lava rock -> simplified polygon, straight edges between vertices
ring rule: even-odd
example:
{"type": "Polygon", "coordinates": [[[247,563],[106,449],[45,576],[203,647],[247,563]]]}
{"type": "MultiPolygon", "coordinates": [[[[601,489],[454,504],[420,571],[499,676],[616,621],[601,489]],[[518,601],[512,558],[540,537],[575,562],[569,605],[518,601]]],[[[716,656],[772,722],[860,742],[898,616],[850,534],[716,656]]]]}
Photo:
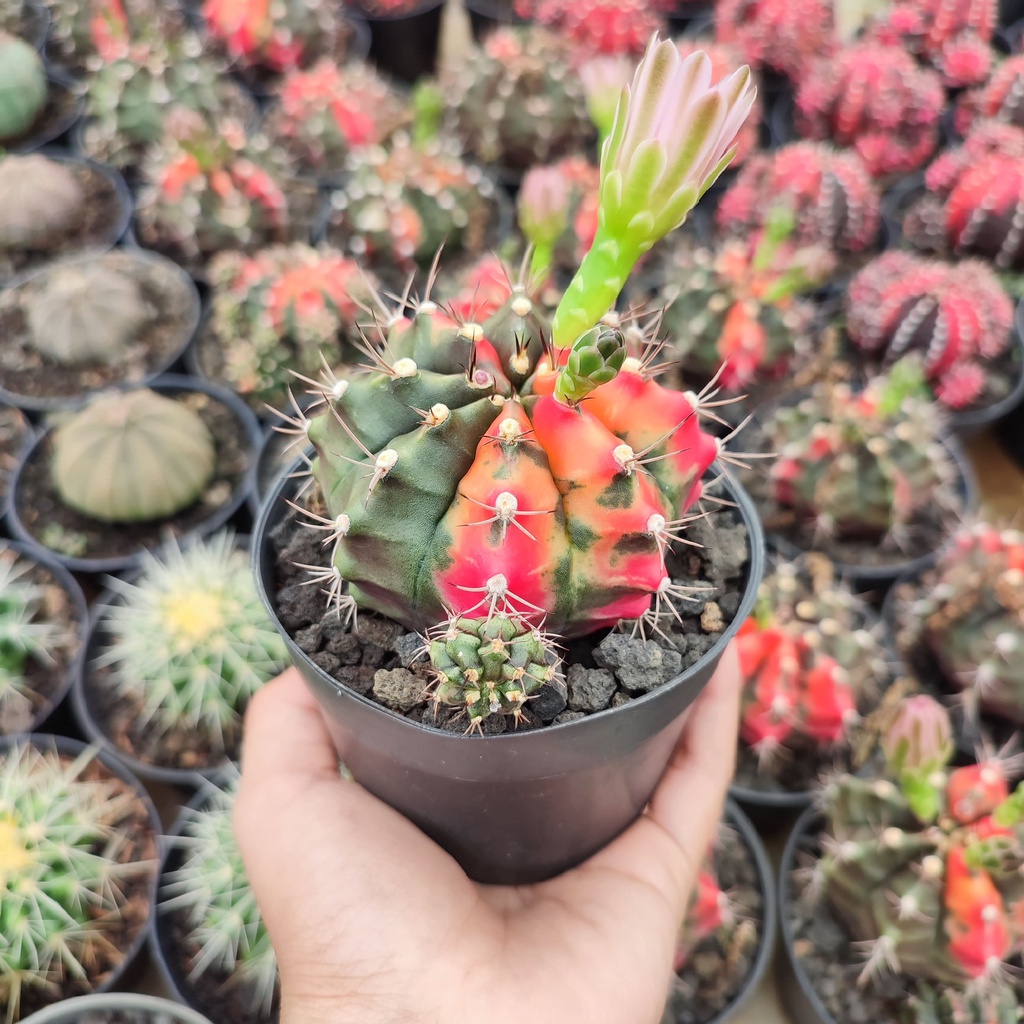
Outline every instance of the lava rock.
{"type": "Polygon", "coordinates": [[[613,673],[606,669],[588,669],[579,664],[571,664],[568,669],[567,677],[568,691],[568,706],[572,711],[595,712],[607,708],[617,684],[613,673]]]}
{"type": "Polygon", "coordinates": [[[341,632],[329,639],[325,649],[335,656],[340,664],[348,666],[359,664],[362,657],[362,645],[357,637],[348,632],[341,632]]]}
{"type": "Polygon", "coordinates": [[[546,683],[531,695],[529,707],[533,714],[546,721],[550,720],[565,709],[567,704],[567,687],[565,679],[560,676],[556,676],[546,683]]]}
{"type": "Polygon", "coordinates": [[[392,644],[392,649],[398,656],[402,666],[408,668],[416,661],[419,653],[423,648],[423,639],[416,633],[406,633],[397,637],[392,644]]]}
{"type": "Polygon", "coordinates": [[[379,669],[374,673],[372,687],[374,695],[382,704],[400,712],[409,711],[423,701],[423,685],[421,680],[405,667],[391,670],[379,669]]]}
{"type": "Polygon", "coordinates": [[[386,650],[390,650],[394,642],[405,630],[398,623],[375,615],[361,614],[358,618],[355,634],[365,643],[373,643],[386,650]]]}
{"type": "Polygon", "coordinates": [[[324,612],[325,602],[323,596],[317,592],[315,588],[299,584],[283,588],[277,596],[277,611],[283,625],[288,629],[293,631],[320,620],[324,612]]]}
{"type": "Polygon", "coordinates": [[[317,652],[321,645],[321,629],[319,623],[315,623],[306,628],[298,631],[294,634],[294,640],[299,649],[306,653],[311,655],[317,652]]]}
{"type": "Polygon", "coordinates": [[[555,716],[553,720],[553,724],[563,724],[582,719],[586,717],[585,713],[578,711],[566,710],[555,716]]]}

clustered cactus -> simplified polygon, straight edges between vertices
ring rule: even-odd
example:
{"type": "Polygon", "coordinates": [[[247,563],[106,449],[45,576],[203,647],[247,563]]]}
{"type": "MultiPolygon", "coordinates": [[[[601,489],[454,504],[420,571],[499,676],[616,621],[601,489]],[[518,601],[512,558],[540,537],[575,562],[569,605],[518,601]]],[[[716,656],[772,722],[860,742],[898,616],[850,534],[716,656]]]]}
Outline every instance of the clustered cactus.
{"type": "Polygon", "coordinates": [[[45,107],[48,91],[46,74],[40,55],[30,44],[19,38],[0,31],[0,144],[11,142],[28,133],[45,107]]]}
{"type": "Polygon", "coordinates": [[[161,913],[182,914],[189,926],[182,940],[192,982],[210,975],[221,989],[233,993],[247,1012],[262,1018],[270,1016],[278,991],[277,960],[247,877],[231,823],[239,776],[234,773],[220,788],[208,787],[201,807],[185,811],[186,818],[179,834],[171,842],[181,853],[180,864],[161,878],[161,913]]]}
{"type": "Polygon", "coordinates": [[[953,501],[952,488],[956,474],[955,464],[940,440],[943,421],[938,407],[922,397],[922,373],[908,364],[884,377],[875,378],[859,393],[843,383],[821,383],[796,404],[780,407],[764,427],[770,449],[780,455],[769,471],[769,491],[780,508],[789,511],[799,523],[809,523],[819,535],[830,537],[905,541],[908,528],[937,509],[950,509],[953,501]]]}
{"type": "Polygon", "coordinates": [[[772,218],[787,214],[795,221],[791,237],[792,243],[800,246],[815,245],[840,253],[861,253],[875,242],[880,223],[880,194],[863,162],[854,152],[836,150],[824,143],[801,142],[788,145],[770,153],[754,154],[740,171],[735,181],[721,198],[716,215],[719,228],[724,234],[756,239],[772,218]]]}
{"type": "Polygon", "coordinates": [[[899,639],[904,650],[922,645],[933,654],[948,685],[963,695],[964,704],[973,719],[979,712],[992,713],[1017,725],[1024,724],[1024,535],[1014,530],[1001,530],[983,523],[961,529],[911,599],[903,601],[899,614],[899,639]]]}
{"type": "Polygon", "coordinates": [[[0,852],[0,922],[0,1000],[8,1024],[18,1020],[23,1007],[31,1008],[88,990],[93,980],[118,964],[127,946],[148,923],[149,902],[130,895],[157,873],[156,838],[138,794],[96,759],[95,749],[84,749],[76,756],[60,753],[46,736],[35,739],[16,739],[0,751],[0,852]],[[120,947],[112,938],[111,925],[118,925],[120,947]]]}
{"type": "Polygon", "coordinates": [[[666,34],[665,14],[671,12],[675,5],[669,0],[539,0],[515,0],[515,10],[518,15],[560,33],[586,51],[615,54],[641,54],[654,33],[666,34]]]}
{"type": "Polygon", "coordinates": [[[1005,964],[1014,950],[1021,910],[1020,882],[1024,836],[1024,789],[1010,794],[1004,763],[994,759],[950,770],[953,747],[948,713],[928,696],[906,699],[883,738],[884,769],[874,777],[842,775],[826,787],[823,798],[826,823],[808,894],[824,897],[854,939],[866,949],[866,962],[860,977],[862,985],[889,970],[905,976],[914,993],[901,1006],[917,1024],[939,1020],[959,1024],[1010,1024],[1018,1018],[1017,999],[1005,975],[1005,964]]]}
{"type": "Polygon", "coordinates": [[[201,416],[185,404],[147,389],[102,393],[53,432],[51,474],[61,500],[79,513],[106,523],[148,522],[172,516],[197,500],[215,474],[216,452],[214,441],[201,416]]]}
{"type": "Polygon", "coordinates": [[[754,611],[738,632],[736,642],[744,685],[740,730],[741,739],[758,757],[761,764],[769,768],[783,750],[800,757],[849,748],[853,728],[867,699],[876,698],[892,676],[887,656],[877,628],[872,628],[864,602],[835,580],[831,565],[823,556],[809,554],[802,563],[780,561],[762,583],[754,611]]]}
{"type": "Polygon", "coordinates": [[[13,251],[39,249],[55,244],[65,235],[73,231],[81,224],[85,214],[85,191],[71,166],[37,154],[23,155],[6,155],[0,162],[0,249],[13,251]]]}
{"type": "Polygon", "coordinates": [[[48,697],[37,691],[34,676],[54,671],[57,657],[70,654],[78,640],[75,628],[59,621],[47,597],[47,587],[29,578],[35,564],[5,545],[0,545],[0,722],[21,724],[14,732],[31,727],[46,703],[48,697]]]}
{"type": "Polygon", "coordinates": [[[883,254],[864,267],[852,280],[846,298],[846,325],[848,334],[858,347],[888,366],[908,353],[919,354],[930,387],[941,402],[956,411],[978,403],[986,394],[992,369],[988,364],[1008,350],[1015,308],[992,270],[980,260],[964,260],[954,264],[924,259],[905,252],[894,251],[883,254]]]}
{"type": "Polygon", "coordinates": [[[1008,57],[997,66],[988,80],[962,96],[957,108],[955,122],[957,130],[966,135],[977,121],[992,120],[1007,123],[1024,130],[1024,54],[1016,54],[1008,57]]]}
{"type": "Polygon", "coordinates": [[[139,724],[145,735],[159,739],[171,735],[201,734],[213,765],[237,754],[241,733],[241,716],[250,697],[288,664],[284,642],[267,619],[252,581],[247,551],[237,546],[232,533],[224,531],[183,548],[173,544],[157,555],[146,553],[139,575],[129,582],[115,577],[109,581],[116,599],[109,604],[100,622],[105,644],[95,666],[107,670],[101,685],[116,697],[130,700],[139,710],[139,724]]]}
{"type": "Polygon", "coordinates": [[[208,330],[219,349],[222,362],[215,375],[228,381],[233,389],[254,404],[276,406],[284,402],[295,370],[306,375],[318,373],[324,361],[334,366],[341,358],[346,346],[359,343],[359,322],[373,289],[373,278],[339,251],[296,244],[268,248],[250,256],[234,251],[219,254],[211,260],[209,273],[213,294],[208,330]]]}
{"type": "Polygon", "coordinates": [[[582,85],[572,72],[573,46],[568,40],[542,27],[500,28],[466,56],[460,68],[442,83],[451,127],[471,154],[485,164],[495,164],[516,172],[539,162],[547,162],[580,150],[594,134],[587,112],[582,85]]]}
{"type": "Polygon", "coordinates": [[[926,164],[938,141],[939,118],[945,106],[945,93],[937,72],[919,66],[903,48],[866,42],[846,48],[813,64],[799,86],[796,97],[796,125],[802,137],[826,141],[854,149],[872,175],[878,178],[910,172],[926,164]]]}

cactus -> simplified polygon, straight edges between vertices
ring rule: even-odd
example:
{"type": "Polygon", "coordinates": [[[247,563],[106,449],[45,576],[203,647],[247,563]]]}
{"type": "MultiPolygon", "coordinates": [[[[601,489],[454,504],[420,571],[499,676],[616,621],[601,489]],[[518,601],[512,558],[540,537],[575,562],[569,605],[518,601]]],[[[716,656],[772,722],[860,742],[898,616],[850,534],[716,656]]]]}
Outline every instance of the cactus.
{"type": "Polygon", "coordinates": [[[286,171],[271,166],[247,145],[243,126],[229,119],[210,126],[199,113],[178,108],[167,119],[164,139],[145,162],[144,175],[148,182],[138,197],[137,222],[141,241],[148,246],[168,252],[187,263],[197,263],[224,249],[251,251],[270,244],[287,242],[307,235],[309,228],[298,209],[293,209],[285,189],[286,171]]]}
{"type": "Polygon", "coordinates": [[[593,131],[587,114],[583,86],[572,72],[573,48],[569,41],[543,28],[499,28],[465,57],[461,67],[442,82],[451,130],[461,139],[469,153],[486,165],[496,164],[513,171],[522,170],[538,162],[547,162],[580,150],[592,137],[593,131]]]}
{"type": "Polygon", "coordinates": [[[744,687],[740,728],[741,739],[756,753],[762,765],[770,765],[783,749],[801,757],[850,748],[852,727],[858,722],[858,708],[877,695],[892,675],[886,652],[876,629],[870,628],[866,603],[834,580],[832,567],[822,555],[807,555],[804,564],[780,561],[762,583],[753,614],[740,628],[736,641],[744,687]]]}
{"type": "Polygon", "coordinates": [[[74,365],[95,362],[111,365],[123,360],[129,350],[138,342],[143,331],[154,315],[154,309],[147,301],[139,284],[133,277],[112,267],[101,257],[89,262],[55,266],[49,271],[26,305],[25,315],[33,348],[56,363],[74,365]]]}
{"type": "Polygon", "coordinates": [[[0,143],[10,142],[27,134],[44,109],[48,92],[46,73],[39,53],[28,42],[0,31],[0,143]]]}
{"type": "Polygon", "coordinates": [[[439,281],[438,288],[444,306],[456,322],[480,322],[488,319],[510,300],[513,292],[512,277],[504,262],[496,254],[488,253],[466,267],[460,269],[449,279],[439,281]]]}
{"type": "Polygon", "coordinates": [[[519,285],[506,305],[483,323],[456,323],[425,297],[408,316],[387,313],[379,328],[387,344],[366,348],[374,372],[325,379],[317,391],[326,409],[310,422],[296,417],[294,429],[317,449],[313,468],[327,507],[313,522],[327,532],[331,564],[309,567],[314,580],[327,584],[330,605],[350,615],[358,608],[373,609],[412,629],[425,630],[451,617],[522,623],[574,637],[628,619],[668,613],[673,588],[664,559],[689,506],[702,494],[701,478],[721,446],[699,427],[700,399],[661,387],[647,371],[643,356],[628,355],[617,315],[608,315],[638,258],[678,225],[732,156],[727,148],[751,102],[744,73],[709,88],[710,68],[700,54],[684,63],[670,41],[649,48],[603,151],[600,228],[549,326],[519,285]],[[714,127],[696,139],[675,123],[653,124],[650,115],[669,104],[685,119],[705,109],[714,127]],[[637,146],[654,155],[652,164],[638,171],[637,146]]]}
{"type": "Polygon", "coordinates": [[[125,948],[146,928],[148,907],[133,905],[139,890],[157,870],[157,840],[138,794],[96,759],[95,749],[86,749],[75,757],[58,752],[49,737],[18,738],[0,752],[0,851],[0,1005],[5,1006],[7,1024],[17,1021],[22,1011],[88,990],[122,960],[125,948]]]}
{"type": "Polygon", "coordinates": [[[861,393],[854,393],[848,385],[821,383],[794,405],[780,407],[764,428],[771,449],[780,455],[769,471],[769,490],[776,503],[825,536],[899,539],[910,525],[936,508],[951,508],[956,467],[940,439],[944,421],[937,406],[924,400],[923,373],[905,364],[900,372],[872,379],[861,393]]]}
{"type": "Polygon", "coordinates": [[[237,546],[231,532],[223,531],[183,549],[174,544],[155,555],[147,552],[140,573],[131,582],[111,577],[110,584],[115,597],[100,620],[105,643],[95,665],[107,671],[100,684],[118,699],[128,700],[137,711],[142,733],[150,738],[199,734],[211,766],[237,754],[241,736],[241,716],[252,694],[286,667],[289,659],[283,642],[267,618],[252,581],[247,551],[237,546]]]}
{"type": "Polygon", "coordinates": [[[188,930],[181,941],[190,966],[189,979],[195,982],[208,974],[226,990],[234,993],[246,1012],[261,1019],[270,1017],[278,994],[277,960],[251,888],[233,831],[232,818],[238,783],[237,773],[232,773],[220,788],[208,787],[201,807],[184,811],[185,820],[179,834],[170,841],[181,853],[180,864],[161,878],[161,914],[181,915],[187,923],[188,930]]]}
{"type": "Polygon", "coordinates": [[[855,153],[836,150],[824,143],[802,142],[788,145],[770,153],[755,154],[740,171],[735,181],[721,198],[716,217],[719,228],[728,235],[757,236],[772,218],[787,215],[795,219],[791,241],[798,246],[816,245],[841,253],[859,253],[869,248],[875,241],[880,225],[880,195],[862,160],[855,153]]]}
{"type": "Polygon", "coordinates": [[[293,370],[309,375],[317,373],[324,361],[333,365],[341,359],[345,345],[357,342],[360,312],[369,300],[374,280],[338,251],[297,245],[266,248],[250,257],[238,252],[223,252],[212,259],[209,270],[213,293],[209,330],[221,353],[222,363],[215,373],[253,404],[280,405],[286,397],[293,370]]]}
{"type": "Polygon", "coordinates": [[[904,220],[904,236],[913,246],[928,251],[950,251],[954,256],[975,255],[993,262],[999,271],[1024,270],[1024,226],[1021,212],[1024,208],[1024,130],[1010,124],[993,121],[981,123],[957,148],[947,151],[928,168],[925,175],[926,196],[909,210],[904,220]]]}
{"type": "Polygon", "coordinates": [[[393,88],[369,64],[355,63],[338,69],[330,60],[322,60],[306,71],[293,71],[282,80],[277,93],[278,99],[265,128],[272,145],[282,147],[299,167],[318,176],[331,177],[343,171],[350,152],[356,148],[383,144],[408,118],[407,105],[393,88]]]}
{"type": "Polygon", "coordinates": [[[638,55],[643,53],[649,39],[654,33],[666,34],[665,14],[673,12],[675,5],[671,0],[515,0],[515,10],[518,15],[561,34],[585,52],[638,55]]]}
{"type": "Polygon", "coordinates": [[[1020,909],[1021,844],[1024,839],[1024,789],[1011,796],[1007,782],[1008,764],[995,759],[951,770],[947,765],[953,749],[950,725],[936,726],[946,712],[929,697],[915,697],[901,707],[891,729],[917,739],[896,744],[883,738],[883,750],[899,752],[873,777],[841,775],[826,788],[823,802],[827,822],[810,892],[823,894],[850,934],[867,951],[861,984],[889,970],[899,972],[911,983],[924,984],[910,1004],[915,1011],[907,1019],[925,1024],[929,1006],[959,1007],[965,1015],[937,1018],[973,1024],[1014,1021],[1017,1014],[1003,1015],[1006,1003],[1004,964],[1013,950],[1010,917],[1020,909]]]}
{"type": "Polygon", "coordinates": [[[952,265],[923,259],[905,252],[891,251],[873,260],[852,279],[846,298],[846,328],[856,345],[889,365],[910,351],[920,353],[929,385],[940,401],[954,410],[977,404],[988,390],[987,363],[1003,354],[1009,347],[1014,309],[995,274],[980,260],[965,260],[952,265]]]}
{"type": "Polygon", "coordinates": [[[902,48],[865,42],[845,49],[812,65],[800,84],[796,96],[796,124],[801,136],[853,148],[873,176],[880,178],[914,171],[928,161],[938,141],[939,118],[945,106],[945,93],[937,72],[921,67],[902,48]]]}
{"type": "Polygon", "coordinates": [[[963,696],[963,703],[973,719],[980,712],[993,714],[1017,725],[1024,724],[1024,538],[1017,530],[1001,530],[983,523],[961,529],[911,599],[904,602],[899,612],[900,644],[909,651],[922,647],[934,656],[947,683],[963,696]]]}
{"type": "Polygon", "coordinates": [[[352,152],[349,163],[350,177],[345,186],[332,193],[327,240],[380,268],[398,265],[405,273],[418,262],[428,262],[442,244],[449,250],[478,253],[484,248],[486,231],[494,213],[495,191],[492,183],[479,168],[460,160],[457,145],[437,139],[415,145],[404,132],[395,135],[387,147],[369,147],[352,152]]]}
{"type": "Polygon", "coordinates": [[[837,47],[833,18],[833,4],[828,0],[719,0],[715,8],[715,35],[718,42],[734,45],[754,68],[769,67],[799,83],[811,62],[832,52],[837,47]]]}
{"type": "Polygon", "coordinates": [[[1024,54],[1016,54],[1008,57],[997,66],[988,80],[961,97],[956,112],[955,127],[963,135],[968,134],[977,121],[993,120],[1010,124],[1024,130],[1024,54]]]}
{"type": "Polygon", "coordinates": [[[0,162],[0,248],[9,250],[39,248],[55,243],[79,226],[85,215],[85,192],[73,169],[67,165],[38,154],[24,155],[6,155],[0,162]]]}
{"type": "Polygon", "coordinates": [[[56,429],[53,436],[51,474],[61,500],[82,514],[104,522],[146,522],[172,516],[197,500],[213,477],[216,461],[214,442],[202,418],[184,404],[146,389],[101,394],[56,429]]]}
{"type": "Polygon", "coordinates": [[[727,895],[721,890],[712,864],[706,864],[698,873],[696,882],[690,896],[686,914],[678,936],[674,958],[673,970],[678,972],[689,959],[695,948],[706,939],[735,923],[727,895]]]}
{"type": "Polygon", "coordinates": [[[37,673],[50,673],[55,669],[58,657],[68,657],[77,642],[76,632],[57,621],[49,604],[46,585],[31,580],[33,564],[5,545],[0,545],[0,721],[7,726],[17,722],[16,732],[31,726],[47,703],[47,697],[35,689],[37,673]]]}

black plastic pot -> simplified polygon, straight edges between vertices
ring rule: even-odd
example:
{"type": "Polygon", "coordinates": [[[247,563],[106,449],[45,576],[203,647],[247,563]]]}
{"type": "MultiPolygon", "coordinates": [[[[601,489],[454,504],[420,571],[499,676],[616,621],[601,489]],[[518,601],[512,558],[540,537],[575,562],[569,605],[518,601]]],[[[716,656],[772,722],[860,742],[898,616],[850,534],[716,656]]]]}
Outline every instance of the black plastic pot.
{"type": "Polygon", "coordinates": [[[47,66],[47,77],[49,92],[41,126],[31,134],[6,144],[7,151],[18,154],[30,153],[56,142],[70,130],[81,117],[85,106],[85,97],[79,82],[58,68],[47,66]]]}
{"type": "Polygon", "coordinates": [[[188,1008],[154,996],[125,992],[84,996],[62,1001],[39,1011],[23,1020],[21,1024],[78,1024],[86,1015],[137,1012],[152,1014],[154,1024],[160,1021],[169,1021],[175,1024],[212,1024],[208,1019],[188,1008]]]}
{"type": "Polygon", "coordinates": [[[709,29],[713,24],[715,5],[714,0],[679,0],[675,10],[668,14],[668,21],[671,35],[676,35],[681,32],[685,34],[701,34],[709,29]]]}
{"type": "Polygon", "coordinates": [[[958,436],[965,440],[972,437],[986,427],[1001,420],[1019,408],[1024,400],[1024,333],[1024,303],[1017,306],[1016,325],[1011,341],[1011,346],[1016,355],[1016,365],[1017,375],[1013,389],[1006,397],[990,406],[952,413],[950,417],[951,424],[958,436]]]}
{"type": "MultiPolygon", "coordinates": [[[[180,341],[176,348],[140,380],[124,383],[133,385],[144,386],[165,374],[180,360],[190,344],[200,321],[201,304],[198,289],[188,274],[173,261],[157,253],[132,246],[126,246],[131,252],[131,256],[139,262],[162,265],[167,273],[176,277],[187,293],[189,306],[187,322],[180,341]]],[[[8,390],[0,383],[0,401],[30,412],[47,412],[78,406],[87,397],[87,393],[63,397],[44,397],[21,395],[8,390]]],[[[88,250],[33,269],[11,279],[6,286],[9,290],[18,288],[58,265],[88,262],[103,254],[88,250]]]]}
{"type": "MultiPolygon", "coordinates": [[[[186,392],[199,392],[210,396],[229,408],[235,417],[252,453],[249,468],[229,499],[198,526],[179,540],[185,545],[191,535],[206,536],[224,525],[245,504],[252,486],[256,460],[255,454],[262,442],[263,434],[257,419],[244,403],[228,390],[198,378],[174,374],[165,374],[148,385],[156,392],[171,395],[186,392]]],[[[130,551],[116,557],[94,558],[69,556],[46,547],[29,531],[22,520],[17,507],[17,494],[25,467],[48,442],[53,428],[49,428],[35,438],[22,459],[10,485],[10,500],[7,512],[7,521],[12,534],[31,550],[58,561],[72,571],[84,573],[119,573],[136,567],[143,556],[143,550],[130,551]]]]}
{"type": "Polygon", "coordinates": [[[464,6],[469,16],[474,38],[479,42],[496,29],[505,26],[527,24],[531,21],[516,14],[514,0],[465,0],[464,6]]]}
{"type": "Polygon", "coordinates": [[[41,4],[27,0],[24,6],[25,15],[24,21],[20,29],[16,34],[31,44],[42,54],[45,47],[51,21],[50,10],[41,4]]]}
{"type": "MultiPolygon", "coordinates": [[[[294,468],[290,465],[281,465],[279,446],[291,439],[272,429],[267,432],[257,459],[254,483],[249,500],[249,506],[254,524],[259,519],[265,499],[281,484],[281,478],[291,473],[294,468]]],[[[312,457],[313,449],[307,445],[307,453],[312,457]]],[[[294,457],[296,449],[289,454],[294,457]]]]}
{"type": "Polygon", "coordinates": [[[427,0],[412,12],[391,17],[365,15],[371,33],[369,57],[381,70],[402,82],[413,83],[423,76],[431,75],[435,72],[444,0],[427,0]]]}
{"type": "Polygon", "coordinates": [[[5,409],[0,405],[0,413],[14,412],[21,418],[24,425],[24,435],[17,445],[13,445],[8,454],[11,461],[0,465],[0,475],[3,479],[3,491],[0,497],[0,516],[3,520],[0,524],[0,536],[8,536],[6,528],[11,490],[10,485],[13,481],[14,472],[26,453],[31,448],[36,436],[36,431],[33,425],[21,411],[9,406],[5,409]]]}
{"type": "Polygon", "coordinates": [[[727,489],[749,534],[750,558],[746,587],[733,621],[703,659],[678,677],[630,703],[568,723],[527,732],[475,737],[442,732],[396,715],[341,685],[300,650],[277,617],[274,597],[275,557],[268,535],[290,510],[281,498],[295,493],[296,483],[283,476],[265,504],[253,535],[253,556],[257,588],[298,669],[317,698],[341,759],[364,787],[402,813],[453,855],[474,880],[495,884],[522,884],[544,880],[575,866],[608,843],[640,814],[664,769],[684,725],[684,713],[710,679],[725,648],[752,608],[763,569],[764,542],[755,508],[746,493],[726,475],[727,489]]]}
{"type": "MultiPolygon", "coordinates": [[[[159,870],[155,870],[147,888],[148,914],[147,921],[124,951],[123,959],[102,982],[95,986],[93,993],[105,993],[116,987],[127,985],[137,977],[140,967],[139,954],[146,942],[154,921],[159,870]]],[[[96,759],[115,776],[132,788],[146,809],[149,826],[156,839],[156,857],[159,863],[163,852],[163,829],[155,805],[140,781],[121,763],[101,750],[96,753],[96,759]]],[[[27,733],[9,737],[0,737],[0,755],[16,742],[27,741],[40,746],[49,745],[57,751],[73,758],[80,756],[88,749],[86,744],[71,738],[41,733],[27,733]]],[[[52,1018],[43,1015],[59,1007],[63,1009],[75,1000],[67,1000],[41,1010],[29,1019],[36,1021],[64,1020],[63,1016],[52,1018]]]]}
{"type": "MultiPolygon", "coordinates": [[[[995,433],[1002,447],[1017,464],[1024,468],[1024,383],[1022,383],[1014,393],[1016,400],[1011,403],[1008,398],[1001,415],[995,425],[995,433]]],[[[1024,347],[1024,300],[1018,303],[1016,314],[1016,332],[1019,343],[1024,347]]]]}

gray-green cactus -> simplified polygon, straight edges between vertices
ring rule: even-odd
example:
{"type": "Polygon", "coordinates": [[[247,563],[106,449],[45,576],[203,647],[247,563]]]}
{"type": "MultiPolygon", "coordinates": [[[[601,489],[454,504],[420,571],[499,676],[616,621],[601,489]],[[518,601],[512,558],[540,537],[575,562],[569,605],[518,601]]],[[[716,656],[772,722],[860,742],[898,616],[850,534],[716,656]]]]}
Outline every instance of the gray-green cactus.
{"type": "Polygon", "coordinates": [[[77,227],[84,217],[86,199],[84,190],[70,166],[37,154],[23,155],[9,155],[0,160],[0,249],[36,248],[57,240],[77,227]]]}
{"type": "Polygon", "coordinates": [[[45,68],[38,52],[28,42],[0,31],[0,143],[18,138],[28,132],[45,107],[48,90],[45,68]]]}
{"type": "Polygon", "coordinates": [[[184,404],[146,389],[103,394],[54,431],[51,475],[62,501],[80,513],[105,522],[147,522],[171,516],[196,501],[212,478],[216,467],[216,448],[212,437],[200,415],[184,404]]]}

